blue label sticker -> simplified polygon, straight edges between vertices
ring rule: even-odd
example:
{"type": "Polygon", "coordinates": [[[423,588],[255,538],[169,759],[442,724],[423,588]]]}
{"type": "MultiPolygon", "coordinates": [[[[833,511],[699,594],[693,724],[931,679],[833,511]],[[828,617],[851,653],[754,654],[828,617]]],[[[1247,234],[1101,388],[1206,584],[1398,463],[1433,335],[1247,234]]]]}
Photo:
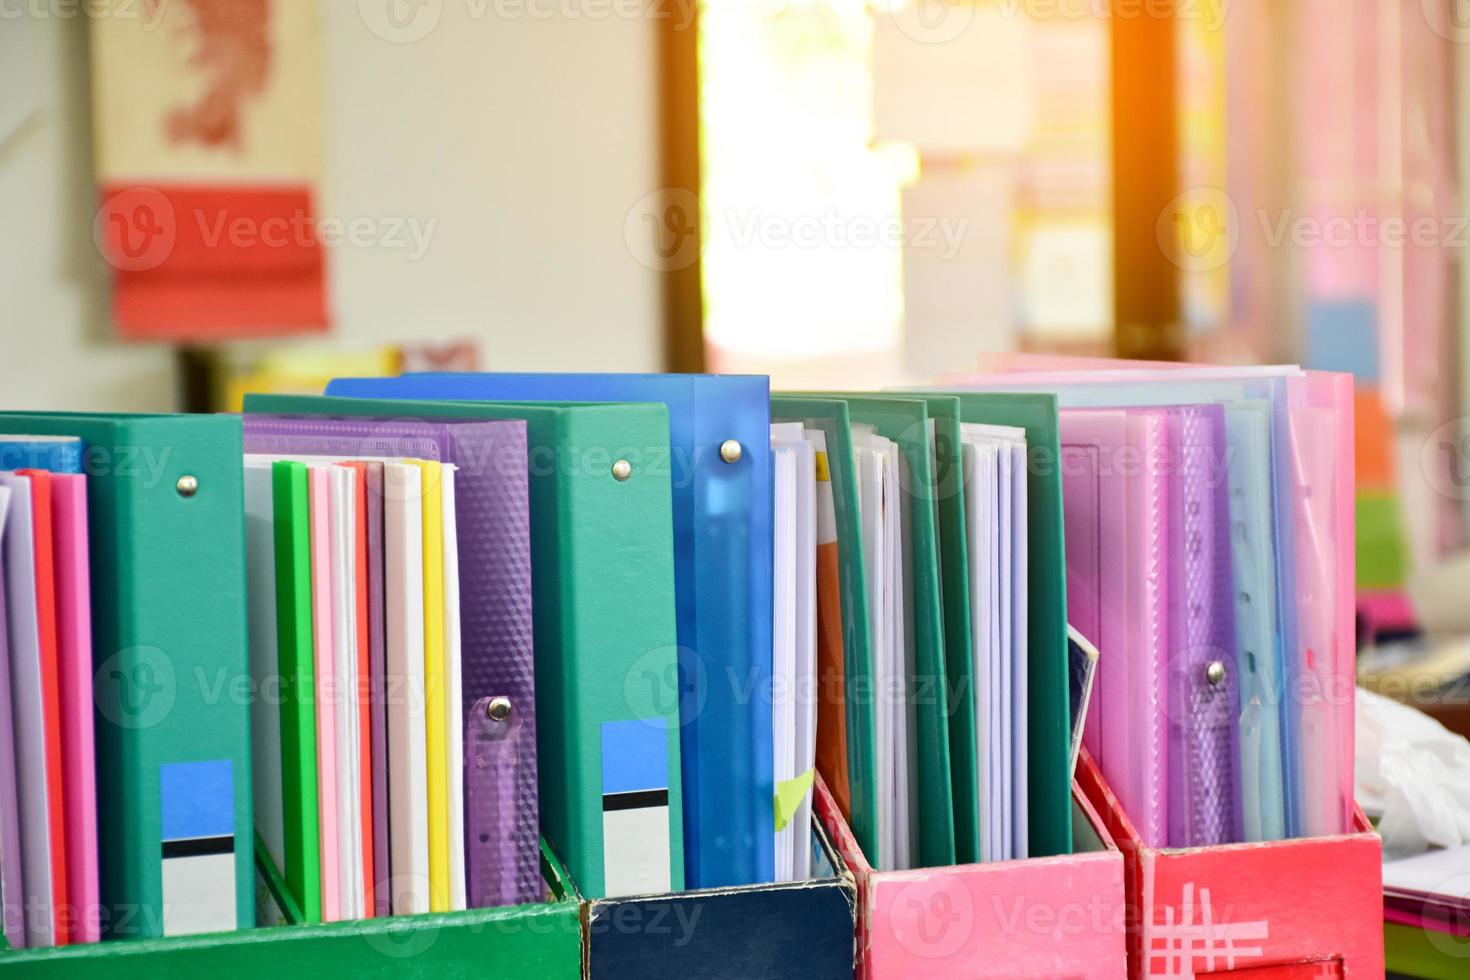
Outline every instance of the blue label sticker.
{"type": "Polygon", "coordinates": [[[662,719],[602,723],[602,745],[604,886],[607,897],[663,893],[671,889],[671,831],[669,823],[670,748],[671,733],[662,719]]]}
{"type": "Polygon", "coordinates": [[[238,927],[236,883],[237,861],[234,821],[233,767],[230,759],[167,764],[160,766],[161,850],[160,868],[163,903],[163,935],[169,937],[229,930],[238,927]]]}
{"type": "Polygon", "coordinates": [[[168,764],[160,766],[160,791],[163,841],[234,836],[234,796],[232,762],[228,759],[168,764]]]}
{"type": "Polygon", "coordinates": [[[668,789],[670,784],[668,735],[663,719],[604,722],[602,726],[602,778],[604,795],[668,789]]]}

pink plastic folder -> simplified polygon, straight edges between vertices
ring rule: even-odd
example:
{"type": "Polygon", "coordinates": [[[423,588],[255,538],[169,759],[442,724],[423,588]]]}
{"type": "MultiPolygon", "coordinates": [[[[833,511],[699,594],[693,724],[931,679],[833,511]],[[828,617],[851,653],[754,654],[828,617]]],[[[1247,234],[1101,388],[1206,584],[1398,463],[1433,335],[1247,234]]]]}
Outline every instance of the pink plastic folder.
{"type": "Polygon", "coordinates": [[[1283,735],[1287,798],[1287,828],[1290,836],[1319,836],[1351,833],[1354,826],[1352,751],[1354,716],[1354,478],[1352,378],[1345,374],[1305,371],[1293,366],[1236,367],[1014,355],[988,367],[1006,372],[946,378],[946,383],[968,388],[1057,391],[1064,401],[1084,390],[1089,404],[1137,404],[1146,397],[1156,405],[1162,391],[1174,402],[1268,399],[1272,407],[1273,509],[1279,526],[1276,547],[1284,692],[1283,735]]]}
{"type": "Polygon", "coordinates": [[[1168,539],[1167,417],[1158,410],[1065,410],[1060,415],[1070,622],[1099,649],[1098,671],[1083,738],[1093,756],[1104,766],[1145,841],[1160,847],[1167,842],[1168,739],[1164,708],[1167,658],[1167,578],[1165,574],[1168,539]]]}
{"type": "Polygon", "coordinates": [[[1308,372],[1291,384],[1292,464],[1297,598],[1299,605],[1299,653],[1288,664],[1289,704],[1299,710],[1300,752],[1298,829],[1303,837],[1346,833],[1354,824],[1353,782],[1356,639],[1355,604],[1355,461],[1353,441],[1354,403],[1352,378],[1342,373],[1308,372]],[[1336,764],[1312,764],[1319,759],[1336,764]]]}
{"type": "Polygon", "coordinates": [[[53,474],[51,478],[56,609],[58,622],[58,662],[65,804],[64,812],[69,902],[75,911],[71,935],[74,942],[90,943],[100,941],[100,908],[94,723],[89,542],[88,538],[86,476],[78,474],[53,474]]]}
{"type": "Polygon", "coordinates": [[[336,748],[333,698],[343,694],[335,690],[333,667],[334,630],[333,625],[330,531],[330,467],[312,466],[309,471],[309,513],[311,544],[312,598],[315,647],[318,786],[323,921],[339,921],[342,917],[339,883],[338,850],[338,817],[336,803],[336,748]]]}
{"type": "MultiPolygon", "coordinates": [[[[11,489],[0,484],[0,896],[24,896],[20,818],[17,798],[14,730],[11,696],[9,624],[6,593],[7,586],[5,536],[7,519],[10,509],[11,489]]],[[[25,948],[26,940],[23,902],[3,901],[3,934],[11,948],[25,948]]]]}

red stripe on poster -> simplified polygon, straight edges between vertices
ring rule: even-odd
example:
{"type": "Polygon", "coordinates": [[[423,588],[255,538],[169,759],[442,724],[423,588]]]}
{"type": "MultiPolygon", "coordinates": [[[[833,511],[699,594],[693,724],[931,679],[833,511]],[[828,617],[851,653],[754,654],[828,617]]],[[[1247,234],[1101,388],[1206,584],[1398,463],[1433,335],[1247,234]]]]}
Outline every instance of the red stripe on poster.
{"type": "Polygon", "coordinates": [[[150,184],[105,184],[93,232],[101,254],[114,269],[113,318],[121,336],[131,339],[198,341],[322,332],[328,327],[325,297],[325,261],[311,189],[307,185],[267,187],[150,184]]]}

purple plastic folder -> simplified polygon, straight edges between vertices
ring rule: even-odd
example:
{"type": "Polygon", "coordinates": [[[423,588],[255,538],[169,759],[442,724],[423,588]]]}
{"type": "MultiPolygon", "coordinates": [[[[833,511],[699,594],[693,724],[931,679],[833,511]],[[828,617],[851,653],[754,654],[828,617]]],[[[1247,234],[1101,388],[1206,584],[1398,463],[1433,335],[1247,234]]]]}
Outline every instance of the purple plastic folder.
{"type": "MultiPolygon", "coordinates": [[[[465,799],[478,802],[465,817],[465,859],[468,906],[478,908],[539,901],[544,891],[540,874],[527,447],[524,421],[443,422],[245,415],[244,424],[246,453],[318,455],[373,459],[413,458],[455,464],[457,529],[460,566],[464,723],[486,697],[510,698],[520,727],[515,753],[496,753],[493,763],[478,765],[471,743],[466,742],[465,799]],[[499,805],[484,805],[492,797],[499,805]]],[[[380,775],[375,753],[375,787],[380,775]]]]}
{"type": "Polygon", "coordinates": [[[1169,722],[1169,844],[1175,848],[1235,843],[1244,839],[1238,750],[1239,682],[1236,653],[1224,406],[1216,404],[1169,408],[1172,474],[1169,498],[1169,661],[1167,706],[1169,722]]]}

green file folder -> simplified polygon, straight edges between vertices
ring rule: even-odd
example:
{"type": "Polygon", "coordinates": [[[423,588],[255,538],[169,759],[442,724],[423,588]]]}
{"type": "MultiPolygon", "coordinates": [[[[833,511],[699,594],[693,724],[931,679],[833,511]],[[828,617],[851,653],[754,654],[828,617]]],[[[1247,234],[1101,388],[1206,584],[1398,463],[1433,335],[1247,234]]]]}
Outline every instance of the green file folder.
{"type": "Polygon", "coordinates": [[[85,443],[93,607],[101,924],[106,938],[146,938],[186,931],[250,927],[254,921],[249,699],[238,696],[249,684],[245,585],[242,435],[240,419],[226,416],[167,416],[0,412],[4,427],[32,434],[77,436],[85,443]]]}
{"type": "Polygon", "coordinates": [[[871,639],[866,599],[867,591],[848,404],[840,399],[791,396],[772,396],[772,421],[800,422],[825,434],[838,536],[845,681],[847,697],[845,714],[851,803],[850,826],[864,855],[876,865],[880,860],[877,832],[878,795],[875,749],[875,705],[871,639]]]}
{"type": "Polygon", "coordinates": [[[916,708],[919,797],[919,848],[916,854],[916,867],[950,866],[956,862],[955,807],[951,760],[949,691],[960,691],[963,696],[958,700],[974,705],[968,688],[954,688],[947,666],[934,473],[928,435],[928,410],[924,401],[844,393],[830,396],[847,402],[851,423],[869,425],[881,436],[896,442],[909,470],[902,481],[910,499],[910,552],[913,592],[912,629],[915,636],[915,686],[912,691],[916,708]]]}
{"type": "Polygon", "coordinates": [[[959,400],[951,395],[883,395],[878,397],[924,402],[935,429],[935,471],[930,484],[937,506],[940,575],[942,595],[948,726],[955,826],[955,863],[962,864],[976,863],[980,857],[980,829],[978,772],[968,548],[962,460],[959,400]]]}
{"type": "MultiPolygon", "coordinates": [[[[961,422],[1019,427],[1026,430],[1028,457],[1028,625],[1029,747],[1028,751],[1029,843],[1031,857],[1071,854],[1071,831],[1070,706],[1068,665],[1066,577],[1059,436],[1058,403],[1054,394],[944,393],[958,398],[961,422]]],[[[906,397],[933,398],[937,393],[927,392],[906,397]]]]}

